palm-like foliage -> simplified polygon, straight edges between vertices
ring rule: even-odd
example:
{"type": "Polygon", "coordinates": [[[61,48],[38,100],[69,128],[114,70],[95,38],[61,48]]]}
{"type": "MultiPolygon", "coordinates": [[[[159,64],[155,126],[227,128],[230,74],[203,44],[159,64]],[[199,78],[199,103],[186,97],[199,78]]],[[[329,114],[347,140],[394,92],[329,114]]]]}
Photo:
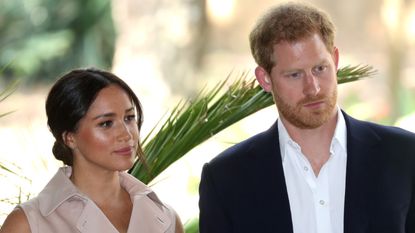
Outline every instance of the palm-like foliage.
{"type": "MultiPolygon", "coordinates": [[[[264,92],[251,76],[251,81],[246,81],[249,75],[244,73],[228,87],[227,83],[231,75],[224,81],[220,83],[210,91],[201,91],[199,95],[194,99],[179,103],[173,110],[156,134],[152,131],[143,141],[143,147],[146,157],[146,167],[142,162],[138,161],[130,172],[139,179],[145,183],[149,182],[158,175],[170,165],[198,145],[227,127],[249,115],[273,104],[272,96],[268,93],[264,92]],[[228,90],[222,92],[226,86],[228,90]]],[[[347,66],[338,70],[338,83],[345,83],[355,81],[373,75],[375,71],[369,66],[347,66]]]]}
{"type": "MultiPolygon", "coordinates": [[[[6,99],[17,89],[18,85],[18,81],[15,81],[8,85],[5,89],[0,92],[0,103],[1,103],[6,99]]],[[[0,174],[2,170],[4,172],[16,175],[18,174],[12,170],[14,169],[11,169],[5,165],[1,162],[0,163],[0,174]]],[[[0,118],[5,116],[13,112],[14,111],[7,111],[9,112],[1,113],[0,114],[0,118]]],[[[5,200],[0,200],[0,202],[3,201],[5,200]]]]}
{"type": "MultiPolygon", "coordinates": [[[[0,93],[0,103],[4,101],[7,98],[16,90],[18,86],[18,82],[16,81],[14,82],[13,82],[9,85],[3,90],[0,93]]],[[[0,113],[0,118],[13,112],[14,111],[8,111],[10,112],[0,113]]]]}
{"type": "MultiPolygon", "coordinates": [[[[14,81],[16,82],[13,82],[0,92],[0,103],[1,103],[7,98],[17,89],[18,85],[18,81],[14,81]]],[[[2,170],[13,174],[17,174],[8,168],[0,162],[0,170],[2,170]]],[[[7,111],[9,112],[1,113],[0,114],[0,118],[5,116],[13,112],[14,111],[7,111]]]]}

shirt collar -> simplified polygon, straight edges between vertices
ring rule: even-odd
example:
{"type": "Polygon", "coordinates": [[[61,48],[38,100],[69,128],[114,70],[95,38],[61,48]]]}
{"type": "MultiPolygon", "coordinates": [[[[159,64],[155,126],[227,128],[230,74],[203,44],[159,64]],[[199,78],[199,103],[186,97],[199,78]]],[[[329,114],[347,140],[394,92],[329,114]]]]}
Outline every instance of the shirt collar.
{"type": "MultiPolygon", "coordinates": [[[[343,115],[340,109],[341,108],[337,106],[337,120],[335,132],[332,140],[331,147],[333,147],[333,144],[338,143],[345,152],[347,152],[347,132],[345,120],[343,115]]],[[[288,144],[290,144],[295,147],[299,147],[299,146],[289,135],[284,125],[280,119],[278,121],[278,130],[280,149],[283,163],[286,155],[285,151],[288,144]]],[[[348,153],[340,153],[345,155],[348,153]]]]}
{"type": "MultiPolygon", "coordinates": [[[[81,201],[86,202],[91,201],[87,196],[79,191],[75,185],[71,182],[69,178],[72,172],[72,167],[61,167],[54,176],[49,182],[43,190],[39,193],[38,197],[39,203],[39,207],[42,215],[47,216],[51,213],[64,202],[70,199],[77,199],[81,201]]],[[[131,175],[125,172],[120,172],[120,181],[121,185],[130,195],[133,201],[135,196],[142,195],[147,195],[152,200],[162,204],[155,194],[150,188],[140,181],[131,175]]]]}
{"type": "Polygon", "coordinates": [[[345,120],[343,115],[339,107],[338,106],[338,110],[337,117],[338,115],[337,123],[334,135],[332,141],[331,146],[332,148],[334,143],[338,143],[341,147],[346,153],[339,153],[342,154],[347,155],[347,130],[345,120]]]}
{"type": "Polygon", "coordinates": [[[285,158],[286,153],[285,153],[288,143],[290,143],[294,142],[289,135],[283,123],[282,124],[282,120],[278,119],[278,132],[280,148],[282,160],[283,163],[285,158]]]}

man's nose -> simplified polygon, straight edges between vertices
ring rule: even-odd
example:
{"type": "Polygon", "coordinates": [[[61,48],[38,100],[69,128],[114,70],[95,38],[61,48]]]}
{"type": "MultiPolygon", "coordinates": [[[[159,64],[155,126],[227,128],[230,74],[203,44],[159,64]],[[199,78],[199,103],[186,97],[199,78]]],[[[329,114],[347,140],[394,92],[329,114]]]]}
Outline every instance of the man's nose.
{"type": "Polygon", "coordinates": [[[304,84],[303,91],[304,95],[309,96],[315,96],[319,93],[320,89],[320,86],[318,77],[314,76],[314,75],[310,73],[306,75],[304,79],[304,84]]]}

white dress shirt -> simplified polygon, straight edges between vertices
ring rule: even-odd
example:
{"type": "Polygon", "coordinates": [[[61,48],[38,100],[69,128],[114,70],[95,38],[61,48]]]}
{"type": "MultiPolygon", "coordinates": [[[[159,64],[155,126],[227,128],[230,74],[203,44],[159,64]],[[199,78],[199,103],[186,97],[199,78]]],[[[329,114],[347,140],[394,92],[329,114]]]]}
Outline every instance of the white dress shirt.
{"type": "Polygon", "coordinates": [[[309,162],[302,152],[300,146],[290,138],[281,120],[278,121],[279,140],[283,166],[285,178],[288,194],[294,233],[343,233],[345,184],[347,152],[346,141],[346,126],[344,118],[338,107],[338,116],[336,128],[330,147],[330,156],[328,160],[322,167],[317,178],[309,162]]]}

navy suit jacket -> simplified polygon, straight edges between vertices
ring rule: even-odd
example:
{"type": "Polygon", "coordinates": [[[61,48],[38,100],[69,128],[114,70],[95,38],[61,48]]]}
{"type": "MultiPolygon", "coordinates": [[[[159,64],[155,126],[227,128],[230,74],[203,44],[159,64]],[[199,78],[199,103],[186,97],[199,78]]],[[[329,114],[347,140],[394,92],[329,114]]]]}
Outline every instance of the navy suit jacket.
{"type": "MultiPolygon", "coordinates": [[[[200,233],[293,233],[290,208],[280,153],[277,124],[275,123],[271,128],[227,149],[204,166],[199,189],[200,195],[199,205],[200,211],[200,233]]],[[[344,218],[344,233],[415,233],[415,134],[409,132],[399,128],[384,126],[357,120],[344,113],[347,130],[347,161],[344,218]]]]}

